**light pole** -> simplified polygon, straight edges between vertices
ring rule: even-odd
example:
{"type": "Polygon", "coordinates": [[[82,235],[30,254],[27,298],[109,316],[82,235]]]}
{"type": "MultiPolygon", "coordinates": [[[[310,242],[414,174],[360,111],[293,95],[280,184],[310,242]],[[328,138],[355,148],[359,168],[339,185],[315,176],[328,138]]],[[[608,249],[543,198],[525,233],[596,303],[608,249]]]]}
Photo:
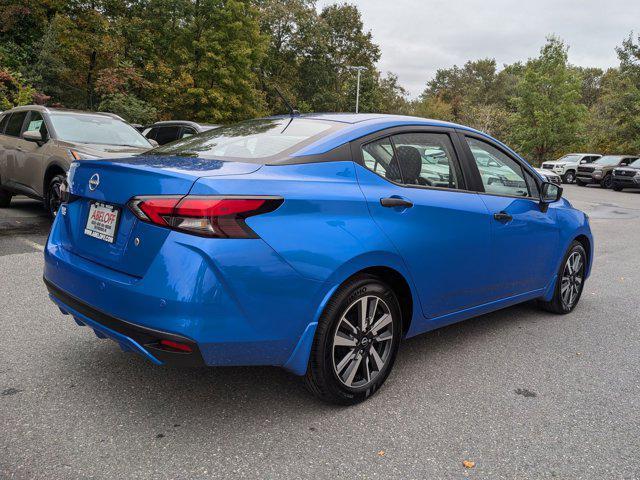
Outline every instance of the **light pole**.
{"type": "Polygon", "coordinates": [[[359,104],[360,88],[361,72],[367,69],[367,67],[363,66],[347,66],[348,69],[353,71],[357,71],[357,81],[356,100],[356,104],[355,113],[359,113],[359,104]]]}

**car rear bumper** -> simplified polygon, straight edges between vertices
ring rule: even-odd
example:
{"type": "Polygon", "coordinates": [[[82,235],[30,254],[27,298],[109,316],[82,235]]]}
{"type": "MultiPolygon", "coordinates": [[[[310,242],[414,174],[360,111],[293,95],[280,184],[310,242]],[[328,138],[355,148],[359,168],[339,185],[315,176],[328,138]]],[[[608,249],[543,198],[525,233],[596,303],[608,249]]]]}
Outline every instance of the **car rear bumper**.
{"type": "Polygon", "coordinates": [[[57,304],[63,314],[72,315],[77,323],[92,328],[99,338],[109,338],[117,342],[123,350],[138,353],[158,365],[167,364],[185,366],[202,366],[204,363],[197,343],[189,338],[174,334],[136,325],[119,319],[96,309],[63,291],[45,278],[44,282],[48,289],[50,298],[57,304]],[[160,347],[160,340],[169,340],[189,347],[191,352],[170,351],[160,347]]]}
{"type": "Polygon", "coordinates": [[[167,238],[142,279],[119,272],[73,253],[61,246],[59,238],[63,224],[56,219],[45,249],[44,279],[52,299],[64,313],[71,314],[79,324],[90,326],[98,336],[112,338],[126,350],[138,353],[157,364],[201,365],[217,366],[260,365],[284,366],[292,371],[304,373],[307,359],[300,355],[295,366],[291,366],[291,358],[309,326],[313,323],[328,288],[325,283],[302,277],[262,240],[214,240],[173,232],[167,238]],[[157,344],[163,338],[191,346],[192,354],[158,351],[157,344]]]}

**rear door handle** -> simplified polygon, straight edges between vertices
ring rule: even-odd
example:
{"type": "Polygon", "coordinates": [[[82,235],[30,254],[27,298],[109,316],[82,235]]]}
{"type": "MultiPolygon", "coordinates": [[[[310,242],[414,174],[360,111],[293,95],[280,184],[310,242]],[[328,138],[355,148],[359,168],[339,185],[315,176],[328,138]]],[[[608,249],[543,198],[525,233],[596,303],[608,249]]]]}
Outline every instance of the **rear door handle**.
{"type": "Polygon", "coordinates": [[[500,222],[506,223],[514,219],[513,218],[513,217],[509,214],[505,212],[494,213],[494,219],[500,222]]]}
{"type": "Polygon", "coordinates": [[[413,203],[411,201],[398,197],[388,197],[386,198],[380,198],[380,202],[383,207],[393,208],[394,207],[409,208],[413,207],[413,203]]]}

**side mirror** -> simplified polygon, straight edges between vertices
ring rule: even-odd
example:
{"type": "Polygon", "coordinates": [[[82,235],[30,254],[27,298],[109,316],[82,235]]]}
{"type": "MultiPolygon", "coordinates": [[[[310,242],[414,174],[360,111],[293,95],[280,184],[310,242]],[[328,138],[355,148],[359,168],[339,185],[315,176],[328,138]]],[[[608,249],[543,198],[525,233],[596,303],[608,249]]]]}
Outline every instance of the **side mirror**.
{"type": "Polygon", "coordinates": [[[561,199],[563,191],[562,187],[552,183],[548,182],[544,182],[542,185],[540,197],[540,202],[541,210],[545,212],[548,208],[548,205],[561,199]]]}
{"type": "Polygon", "coordinates": [[[149,142],[154,148],[159,146],[159,144],[156,140],[152,139],[147,139],[149,142]]]}
{"type": "Polygon", "coordinates": [[[43,143],[42,134],[38,131],[25,131],[22,136],[23,139],[27,141],[38,143],[39,145],[43,143]]]}

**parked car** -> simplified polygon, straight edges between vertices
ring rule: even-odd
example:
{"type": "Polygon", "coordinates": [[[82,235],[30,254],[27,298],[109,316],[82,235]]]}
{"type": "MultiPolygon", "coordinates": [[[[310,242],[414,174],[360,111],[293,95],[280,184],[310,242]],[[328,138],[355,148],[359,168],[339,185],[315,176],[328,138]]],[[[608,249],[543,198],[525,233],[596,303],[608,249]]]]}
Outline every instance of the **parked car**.
{"type": "Polygon", "coordinates": [[[146,138],[155,140],[160,146],[177,140],[204,132],[218,127],[218,125],[201,124],[189,121],[161,121],[147,126],[142,129],[142,133],[146,138]]]}
{"type": "Polygon", "coordinates": [[[571,184],[575,182],[576,178],[577,169],[580,164],[585,164],[592,163],[603,156],[599,154],[589,153],[570,153],[557,160],[544,162],[541,166],[543,170],[551,170],[561,176],[563,182],[566,183],[571,184]]]}
{"type": "Polygon", "coordinates": [[[553,172],[553,171],[540,168],[535,168],[535,169],[542,177],[546,179],[546,181],[553,183],[557,185],[561,185],[562,183],[562,179],[560,175],[553,172]]]}
{"type": "Polygon", "coordinates": [[[134,158],[74,163],[70,168],[68,197],[55,221],[45,249],[44,280],[55,303],[79,323],[158,364],[203,365],[277,365],[304,377],[309,390],[324,400],[347,405],[362,401],[379,389],[391,371],[401,339],[534,298],[547,310],[564,315],[575,308],[591,268],[593,241],[587,217],[562,198],[562,188],[544,181],[527,162],[501,143],[480,132],[441,121],[386,115],[319,114],[251,120],[186,138],[134,158]],[[508,168],[519,184],[488,182],[480,172],[478,152],[484,152],[508,168]],[[435,184],[423,171],[426,160],[421,151],[447,161],[448,182],[435,184]]]}
{"type": "Polygon", "coordinates": [[[60,189],[71,161],[116,157],[120,158],[148,151],[153,146],[142,135],[118,116],[106,113],[92,113],[30,105],[7,110],[0,118],[0,207],[9,207],[13,195],[22,194],[43,201],[49,213],[54,217],[60,203],[60,189]]]}
{"type": "Polygon", "coordinates": [[[598,184],[603,188],[611,189],[613,185],[613,172],[614,168],[628,165],[637,159],[639,156],[615,155],[606,155],[590,164],[583,164],[579,165],[576,180],[577,185],[582,186],[589,184],[598,184]]]}
{"type": "Polygon", "coordinates": [[[621,191],[625,188],[640,188],[640,159],[638,159],[624,167],[613,168],[613,183],[612,188],[616,191],[621,191]]]}

